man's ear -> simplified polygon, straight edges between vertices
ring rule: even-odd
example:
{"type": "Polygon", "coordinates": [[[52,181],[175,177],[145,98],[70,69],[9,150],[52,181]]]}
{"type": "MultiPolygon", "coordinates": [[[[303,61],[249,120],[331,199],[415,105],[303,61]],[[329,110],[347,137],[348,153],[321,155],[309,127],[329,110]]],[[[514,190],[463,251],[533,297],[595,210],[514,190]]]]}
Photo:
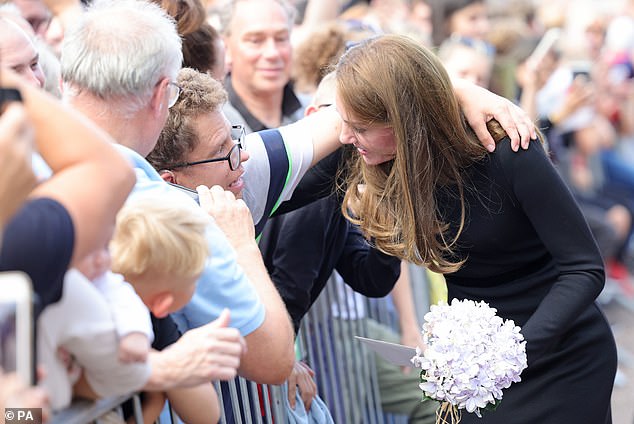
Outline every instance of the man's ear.
{"type": "Polygon", "coordinates": [[[166,317],[169,313],[170,309],[174,302],[174,297],[170,292],[164,291],[153,295],[149,302],[148,307],[155,317],[160,318],[166,317]]]}
{"type": "Polygon", "coordinates": [[[150,102],[151,109],[154,116],[159,117],[162,112],[164,107],[167,107],[166,103],[167,93],[169,81],[167,78],[163,78],[155,85],[152,96],[150,102]]]}
{"type": "Polygon", "coordinates": [[[159,174],[164,181],[174,184],[178,184],[175,174],[172,171],[168,170],[161,170],[160,169],[159,174]]]}

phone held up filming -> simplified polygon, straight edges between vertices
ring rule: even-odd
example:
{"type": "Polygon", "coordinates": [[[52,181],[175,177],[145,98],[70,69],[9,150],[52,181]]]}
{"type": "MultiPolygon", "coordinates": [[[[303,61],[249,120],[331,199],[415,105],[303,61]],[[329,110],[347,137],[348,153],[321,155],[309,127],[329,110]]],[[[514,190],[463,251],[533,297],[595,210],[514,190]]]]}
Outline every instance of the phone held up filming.
{"type": "Polygon", "coordinates": [[[35,361],[34,342],[33,301],[32,286],[29,278],[22,272],[1,272],[0,277],[0,365],[4,373],[17,372],[25,383],[34,383],[35,377],[34,365],[35,361]]]}

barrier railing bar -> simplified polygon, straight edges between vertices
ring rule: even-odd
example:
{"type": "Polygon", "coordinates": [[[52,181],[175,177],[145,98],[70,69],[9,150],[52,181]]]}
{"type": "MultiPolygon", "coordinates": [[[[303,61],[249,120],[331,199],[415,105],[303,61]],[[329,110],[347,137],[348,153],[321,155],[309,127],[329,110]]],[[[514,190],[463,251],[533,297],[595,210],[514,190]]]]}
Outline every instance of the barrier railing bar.
{"type": "Polygon", "coordinates": [[[215,381],[213,382],[215,390],[218,396],[220,408],[220,418],[219,423],[222,424],[227,424],[226,417],[224,410],[224,407],[221,406],[224,405],[224,401],[221,387],[219,381],[215,381]]]}
{"type": "Polygon", "coordinates": [[[237,390],[235,380],[231,380],[227,382],[229,389],[232,407],[233,409],[234,420],[236,424],[242,424],[242,412],[238,400],[237,390]]]}
{"type": "Polygon", "coordinates": [[[249,398],[249,394],[247,389],[246,380],[240,376],[238,379],[238,385],[241,395],[242,403],[243,403],[242,407],[244,412],[244,417],[246,424],[252,424],[251,410],[251,402],[249,398]]]}
{"type": "Polygon", "coordinates": [[[107,412],[113,409],[131,397],[131,395],[124,395],[124,396],[102,399],[96,401],[80,400],[74,401],[72,405],[65,409],[54,415],[49,422],[51,424],[84,424],[95,420],[107,412]]]}

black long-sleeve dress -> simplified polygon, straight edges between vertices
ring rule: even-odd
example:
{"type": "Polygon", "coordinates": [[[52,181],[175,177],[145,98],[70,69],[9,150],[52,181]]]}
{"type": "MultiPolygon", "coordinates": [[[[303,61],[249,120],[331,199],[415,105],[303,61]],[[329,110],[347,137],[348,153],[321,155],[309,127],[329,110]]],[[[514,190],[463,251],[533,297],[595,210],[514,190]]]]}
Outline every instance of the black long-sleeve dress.
{"type": "MultiPolygon", "coordinates": [[[[527,151],[512,152],[507,139],[498,144],[497,151],[467,170],[467,219],[455,256],[468,259],[461,269],[446,276],[449,298],[483,300],[496,309],[501,317],[512,319],[520,326],[527,342],[528,367],[521,375],[522,380],[504,391],[502,402],[496,411],[484,411],[482,419],[465,412],[460,423],[541,424],[598,424],[611,423],[610,401],[616,368],[616,349],[612,333],[602,313],[594,301],[605,283],[602,260],[591,233],[570,192],[553,167],[539,143],[532,143],[527,151]]],[[[450,222],[456,222],[460,209],[456,193],[450,189],[439,190],[437,197],[442,214],[450,222]]]]}
{"type": "Polygon", "coordinates": [[[301,321],[324,288],[333,271],[337,270],[347,284],[357,292],[369,297],[384,297],[390,292],[400,274],[400,260],[373,249],[363,237],[359,228],[347,221],[340,211],[341,199],[334,194],[315,201],[299,209],[271,219],[266,226],[259,244],[265,264],[277,289],[285,304],[297,333],[301,321]]]}

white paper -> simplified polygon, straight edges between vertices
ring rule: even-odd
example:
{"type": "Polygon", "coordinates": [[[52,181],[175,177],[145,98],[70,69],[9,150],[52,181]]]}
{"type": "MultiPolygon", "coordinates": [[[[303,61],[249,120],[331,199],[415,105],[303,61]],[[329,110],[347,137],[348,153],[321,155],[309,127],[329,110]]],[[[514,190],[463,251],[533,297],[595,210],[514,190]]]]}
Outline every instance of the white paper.
{"type": "Polygon", "coordinates": [[[416,353],[416,348],[379,340],[356,336],[354,337],[374,351],[381,357],[389,362],[399,366],[405,366],[412,367],[411,359],[416,353]]]}

